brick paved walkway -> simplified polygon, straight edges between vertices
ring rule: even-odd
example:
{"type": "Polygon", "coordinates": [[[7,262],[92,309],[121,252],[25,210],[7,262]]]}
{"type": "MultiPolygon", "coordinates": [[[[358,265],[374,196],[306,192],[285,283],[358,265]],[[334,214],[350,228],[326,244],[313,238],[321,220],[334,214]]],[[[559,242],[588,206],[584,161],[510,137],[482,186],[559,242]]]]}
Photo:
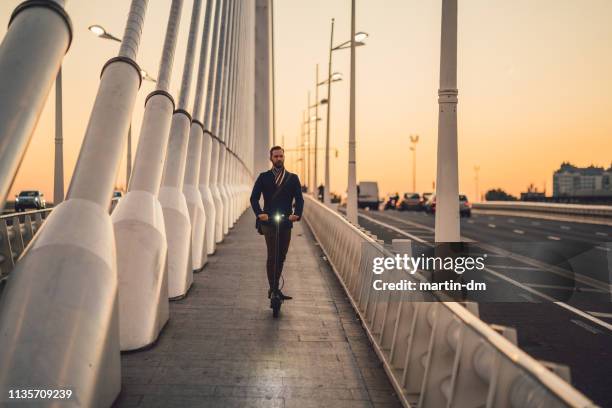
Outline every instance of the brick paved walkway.
{"type": "Polygon", "coordinates": [[[279,320],[273,320],[267,297],[267,280],[265,276],[265,244],[263,238],[255,232],[252,213],[246,211],[201,273],[195,275],[194,285],[185,299],[170,304],[170,320],[157,343],[149,350],[122,355],[122,392],[115,405],[119,407],[326,407],[395,407],[400,405],[380,363],[331,269],[321,258],[321,253],[306,226],[299,222],[294,229],[284,273],[286,279],[285,292],[294,296],[294,300],[284,302],[279,320]]]}

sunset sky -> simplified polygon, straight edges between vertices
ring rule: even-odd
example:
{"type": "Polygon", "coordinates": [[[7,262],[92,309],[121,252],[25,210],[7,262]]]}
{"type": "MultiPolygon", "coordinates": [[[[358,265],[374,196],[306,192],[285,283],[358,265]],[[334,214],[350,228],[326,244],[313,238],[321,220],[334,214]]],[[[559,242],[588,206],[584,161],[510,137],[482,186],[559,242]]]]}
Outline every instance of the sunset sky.
{"type": "MultiPolygon", "coordinates": [[[[471,198],[475,196],[474,165],[480,166],[480,191],[500,187],[516,195],[531,183],[552,193],[552,172],[565,160],[580,166],[593,164],[608,167],[612,161],[612,24],[612,0],[459,0],[458,112],[460,189],[471,198]]],[[[412,190],[409,134],[420,134],[417,150],[417,191],[430,191],[435,180],[441,0],[357,0],[357,29],[370,33],[366,46],[357,49],[357,179],[378,181],[381,194],[412,190]]],[[[309,89],[314,97],[315,65],[320,63],[320,79],[326,76],[331,18],[336,17],[335,44],[350,39],[350,0],[275,0],[277,143],[283,139],[288,150],[295,147],[309,89]]],[[[74,42],[64,61],[64,120],[66,187],[69,183],[98,86],[100,70],[106,60],[118,52],[118,43],[97,39],[86,28],[96,22],[121,37],[130,2],[126,0],[69,0],[66,6],[74,25],[74,42]]],[[[26,189],[42,189],[49,201],[53,200],[53,89],[11,193],[26,189]]],[[[331,134],[332,146],[339,149],[339,158],[332,158],[332,191],[342,191],[346,189],[349,87],[349,50],[334,52],[334,70],[344,73],[344,81],[333,85],[331,134]]],[[[155,77],[158,67],[170,0],[150,0],[138,63],[155,77]]],[[[185,1],[171,91],[176,96],[181,75],[192,0],[185,1]]],[[[137,101],[133,119],[135,153],[146,95],[153,89],[153,84],[144,81],[137,101]]],[[[3,30],[19,0],[0,1],[0,26],[3,30]]],[[[319,145],[323,148],[325,115],[320,112],[319,145]]],[[[125,183],[125,159],[117,176],[119,186],[125,183]]],[[[288,152],[287,168],[295,170],[294,155],[288,152]]],[[[323,153],[319,160],[319,179],[323,179],[323,153]]],[[[320,87],[321,99],[327,91],[320,87]]]]}

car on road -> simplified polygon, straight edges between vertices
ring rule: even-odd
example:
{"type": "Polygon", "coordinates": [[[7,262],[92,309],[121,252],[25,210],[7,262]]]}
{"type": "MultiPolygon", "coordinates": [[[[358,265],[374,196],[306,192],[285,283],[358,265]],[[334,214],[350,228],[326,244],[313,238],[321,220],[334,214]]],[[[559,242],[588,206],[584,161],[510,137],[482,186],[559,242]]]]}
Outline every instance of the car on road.
{"type": "MultiPolygon", "coordinates": [[[[459,212],[461,217],[471,217],[471,205],[468,200],[466,195],[460,193],[459,198],[459,212]]],[[[436,209],[436,198],[435,194],[432,194],[427,203],[425,208],[428,213],[435,215],[436,209]]]]}
{"type": "Polygon", "coordinates": [[[22,191],[16,196],[15,201],[15,211],[18,212],[24,211],[27,209],[33,209],[38,210],[46,208],[46,202],[43,193],[37,190],[30,190],[26,191],[22,191]]]}
{"type": "Polygon", "coordinates": [[[426,205],[430,198],[433,194],[432,192],[424,192],[421,197],[421,206],[423,210],[426,210],[426,205]]]}
{"type": "Polygon", "coordinates": [[[397,209],[400,211],[411,210],[415,210],[420,211],[422,208],[422,203],[420,194],[416,193],[404,193],[403,197],[399,201],[397,204],[397,209]]]}
{"type": "Polygon", "coordinates": [[[471,205],[468,200],[466,195],[460,194],[459,196],[460,216],[466,217],[470,217],[471,215],[471,205]]]}
{"type": "Polygon", "coordinates": [[[371,210],[378,210],[380,203],[379,195],[379,191],[377,182],[369,181],[363,181],[358,184],[357,188],[358,200],[358,208],[363,209],[367,208],[371,210]]]}

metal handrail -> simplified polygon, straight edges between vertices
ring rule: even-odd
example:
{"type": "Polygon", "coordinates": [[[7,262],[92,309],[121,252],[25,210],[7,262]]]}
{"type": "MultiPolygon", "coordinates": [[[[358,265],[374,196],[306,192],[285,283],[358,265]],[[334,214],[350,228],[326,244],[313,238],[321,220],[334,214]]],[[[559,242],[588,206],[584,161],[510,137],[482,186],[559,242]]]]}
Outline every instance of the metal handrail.
{"type": "Polygon", "coordinates": [[[11,219],[17,216],[33,215],[38,213],[43,214],[45,214],[51,212],[53,208],[52,207],[50,208],[46,208],[38,210],[34,210],[21,212],[5,213],[7,214],[0,215],[0,220],[5,219],[11,219]]]}
{"type": "Polygon", "coordinates": [[[494,201],[490,201],[479,203],[473,203],[473,209],[491,210],[526,211],[550,213],[570,215],[592,216],[605,217],[612,217],[612,206],[608,205],[595,205],[573,204],[552,203],[530,202],[494,201]]]}
{"type": "MultiPolygon", "coordinates": [[[[461,406],[460,401],[462,390],[457,388],[466,376],[478,377],[486,383],[486,406],[495,406],[501,396],[495,394],[503,366],[514,371],[512,384],[506,388],[507,398],[513,397],[511,403],[506,400],[508,406],[522,407],[526,404],[537,404],[545,400],[555,406],[590,407],[595,406],[591,401],[542,364],[521,350],[508,337],[513,338],[514,329],[506,328],[504,335],[484,322],[474,313],[458,302],[412,302],[401,297],[393,306],[391,297],[400,295],[375,293],[368,285],[372,273],[367,266],[368,255],[363,253],[364,246],[384,256],[395,256],[373,237],[349,222],[344,216],[307,195],[304,218],[320,245],[357,313],[401,401],[407,406],[416,403],[421,407],[436,406],[432,401],[444,394],[448,403],[455,399],[453,406],[461,406]],[[433,334],[436,321],[443,318],[445,312],[448,317],[447,332],[451,330],[451,324],[458,324],[464,338],[470,338],[470,333],[475,334],[477,341],[470,343],[473,348],[473,354],[469,356],[475,368],[460,378],[461,370],[459,362],[461,346],[454,344],[455,349],[444,344],[456,357],[441,369],[446,373],[446,383],[438,389],[435,399],[430,390],[433,375],[440,375],[439,338],[433,334]],[[418,349],[425,354],[418,354],[423,374],[420,384],[405,384],[408,374],[409,347],[418,349]],[[432,328],[419,338],[416,327],[407,327],[418,324],[419,318],[432,328]],[[408,337],[408,344],[397,344],[399,331],[408,337]],[[401,316],[408,308],[414,308],[413,315],[401,316]],[[487,369],[492,373],[490,377],[486,377],[487,369]],[[493,358],[489,354],[490,349],[494,351],[493,358]],[[397,368],[399,363],[404,369],[397,368]]],[[[401,270],[401,278],[415,279],[413,275],[401,270]]]]}
{"type": "MultiPolygon", "coordinates": [[[[20,212],[16,212],[0,215],[0,288],[14,267],[17,261],[41,227],[53,208],[49,208],[20,212]]],[[[109,207],[109,213],[112,213],[119,199],[118,197],[113,197],[109,207]]]]}

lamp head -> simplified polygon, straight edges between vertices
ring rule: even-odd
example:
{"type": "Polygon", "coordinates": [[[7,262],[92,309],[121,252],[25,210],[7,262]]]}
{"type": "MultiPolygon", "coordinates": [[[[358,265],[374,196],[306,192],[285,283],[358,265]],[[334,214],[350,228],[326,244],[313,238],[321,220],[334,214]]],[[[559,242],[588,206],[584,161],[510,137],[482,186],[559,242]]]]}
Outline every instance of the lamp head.
{"type": "Polygon", "coordinates": [[[88,27],[89,31],[90,31],[95,35],[99,37],[104,36],[102,35],[106,34],[106,30],[101,26],[96,24],[97,25],[92,25],[88,27]]]}
{"type": "Polygon", "coordinates": [[[369,34],[368,34],[364,32],[359,32],[355,34],[355,41],[358,42],[362,42],[366,39],[368,38],[369,34]]]}

